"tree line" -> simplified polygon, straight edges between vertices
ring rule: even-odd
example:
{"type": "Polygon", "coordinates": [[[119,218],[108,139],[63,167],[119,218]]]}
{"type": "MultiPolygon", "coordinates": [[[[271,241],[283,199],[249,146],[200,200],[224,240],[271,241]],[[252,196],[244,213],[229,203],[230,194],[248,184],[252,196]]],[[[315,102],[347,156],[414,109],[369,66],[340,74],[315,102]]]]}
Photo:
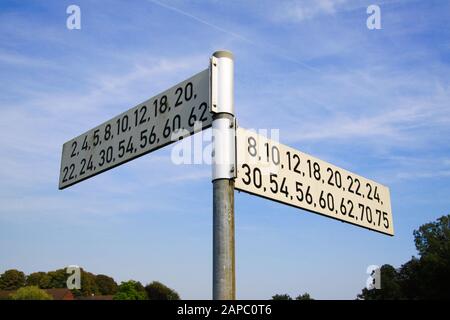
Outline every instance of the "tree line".
{"type": "MultiPolygon", "coordinates": [[[[398,268],[394,268],[393,265],[385,264],[380,268],[380,289],[371,289],[363,288],[361,292],[356,298],[360,300],[427,300],[450,299],[450,215],[445,215],[434,221],[423,225],[413,232],[415,246],[419,254],[418,258],[414,256],[409,260],[398,268]]],[[[277,294],[272,296],[272,300],[294,300],[289,294],[277,294]]],[[[313,300],[307,292],[296,297],[295,300],[313,300]]]]}
{"type": "Polygon", "coordinates": [[[427,223],[421,226],[413,232],[415,246],[419,254],[418,258],[414,256],[409,260],[398,268],[395,268],[388,264],[383,265],[380,270],[381,289],[371,289],[363,288],[361,293],[357,295],[357,299],[372,300],[425,300],[450,299],[450,215],[444,215],[433,222],[427,223]]]}
{"type": "MultiPolygon", "coordinates": [[[[81,268],[81,288],[71,290],[75,297],[81,297],[105,295],[113,296],[113,299],[122,300],[180,300],[179,294],[174,290],[157,281],[154,281],[144,286],[138,281],[130,280],[117,284],[113,278],[106,275],[100,274],[96,275],[81,268]]],[[[0,290],[4,290],[8,291],[17,290],[17,292],[11,297],[20,299],[20,297],[31,296],[37,299],[48,299],[47,294],[41,289],[63,288],[67,288],[67,280],[70,275],[66,273],[66,269],[58,269],[54,271],[44,272],[35,272],[28,275],[21,271],[14,269],[10,269],[0,275],[0,290]]]]}

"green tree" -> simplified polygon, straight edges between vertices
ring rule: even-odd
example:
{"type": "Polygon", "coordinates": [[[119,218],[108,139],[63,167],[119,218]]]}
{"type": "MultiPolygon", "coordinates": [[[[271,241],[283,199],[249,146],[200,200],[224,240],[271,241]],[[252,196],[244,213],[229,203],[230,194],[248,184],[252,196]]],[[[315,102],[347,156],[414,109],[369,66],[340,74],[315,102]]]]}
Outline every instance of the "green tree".
{"type": "Polygon", "coordinates": [[[293,299],[289,296],[291,295],[285,294],[274,294],[276,295],[272,296],[272,300],[291,300],[293,299]]]}
{"type": "Polygon", "coordinates": [[[180,297],[178,293],[174,290],[157,281],[153,281],[152,283],[148,284],[145,288],[147,295],[150,300],[180,300],[180,297]]]}
{"type": "Polygon", "coordinates": [[[36,286],[42,289],[45,289],[50,288],[51,279],[49,275],[45,272],[34,272],[27,276],[26,281],[26,285],[29,286],[36,286]]]}
{"type": "Polygon", "coordinates": [[[70,276],[67,274],[65,269],[56,269],[58,270],[48,272],[47,274],[50,279],[50,288],[66,288],[67,286],[67,278],[70,276]]]}
{"type": "Polygon", "coordinates": [[[52,300],[53,298],[43,290],[39,288],[36,286],[26,286],[28,287],[23,287],[19,289],[13,294],[11,295],[11,299],[14,300],[52,300]]]}
{"type": "Polygon", "coordinates": [[[11,269],[6,271],[1,275],[0,276],[0,289],[3,290],[15,290],[20,288],[21,287],[25,286],[26,281],[25,274],[22,272],[15,269],[11,269]]]}
{"type": "Polygon", "coordinates": [[[413,256],[409,261],[402,265],[398,272],[398,279],[402,294],[402,299],[420,299],[424,294],[426,284],[423,283],[422,278],[423,278],[421,264],[421,260],[413,256]]]}
{"type": "Polygon", "coordinates": [[[146,300],[147,296],[144,288],[140,282],[132,281],[134,280],[130,280],[126,282],[123,282],[119,285],[117,293],[114,295],[113,299],[116,300],[146,300]]]}
{"type": "Polygon", "coordinates": [[[413,257],[397,270],[388,265],[384,265],[381,270],[381,289],[367,290],[365,287],[358,296],[359,299],[448,299],[450,296],[450,215],[445,215],[432,222],[423,225],[413,232],[415,245],[420,257],[419,258],[413,257]]]}
{"type": "Polygon", "coordinates": [[[117,292],[118,288],[118,286],[114,279],[110,277],[105,275],[101,274],[97,275],[95,280],[100,294],[105,295],[113,295],[117,292]]]}
{"type": "Polygon", "coordinates": [[[420,263],[417,269],[420,279],[421,284],[418,298],[427,299],[448,299],[450,296],[450,214],[439,218],[434,222],[429,223],[422,225],[419,229],[414,231],[415,244],[420,256],[420,263]]]}
{"type": "Polygon", "coordinates": [[[81,270],[81,287],[80,292],[81,290],[81,295],[86,296],[97,295],[101,294],[97,284],[95,275],[82,269],[81,270]]]}
{"type": "Polygon", "coordinates": [[[434,222],[428,223],[423,225],[413,232],[414,236],[415,246],[419,253],[423,257],[430,256],[434,256],[440,260],[446,258],[450,253],[450,215],[446,215],[439,218],[434,222]]]}
{"type": "Polygon", "coordinates": [[[295,300],[313,300],[309,294],[310,293],[303,293],[305,294],[301,294],[296,297],[295,300]]]}

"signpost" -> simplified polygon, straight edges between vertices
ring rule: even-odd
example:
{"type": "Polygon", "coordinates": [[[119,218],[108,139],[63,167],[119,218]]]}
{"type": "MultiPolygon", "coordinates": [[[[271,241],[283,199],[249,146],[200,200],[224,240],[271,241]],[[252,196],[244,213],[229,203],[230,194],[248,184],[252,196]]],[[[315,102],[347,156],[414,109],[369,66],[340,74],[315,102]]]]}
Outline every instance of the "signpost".
{"type": "Polygon", "coordinates": [[[67,142],[63,146],[59,183],[59,189],[63,189],[81,181],[165,146],[182,138],[193,134],[197,131],[208,128],[212,125],[212,117],[209,111],[209,68],[155,96],[106,122],[67,142]]]}
{"type": "Polygon", "coordinates": [[[237,128],[236,149],[238,170],[235,185],[236,189],[292,206],[300,208],[332,218],[386,234],[394,235],[389,189],[382,185],[294,149],[267,138],[254,132],[239,128],[237,128]]]}
{"type": "Polygon", "coordinates": [[[235,300],[234,189],[236,189],[386,234],[394,235],[389,189],[384,186],[247,130],[236,127],[234,112],[234,57],[229,51],[217,51],[212,55],[209,68],[73,139],[63,145],[58,189],[62,189],[165,146],[180,139],[212,126],[213,151],[212,156],[213,210],[213,300],[235,300]]]}

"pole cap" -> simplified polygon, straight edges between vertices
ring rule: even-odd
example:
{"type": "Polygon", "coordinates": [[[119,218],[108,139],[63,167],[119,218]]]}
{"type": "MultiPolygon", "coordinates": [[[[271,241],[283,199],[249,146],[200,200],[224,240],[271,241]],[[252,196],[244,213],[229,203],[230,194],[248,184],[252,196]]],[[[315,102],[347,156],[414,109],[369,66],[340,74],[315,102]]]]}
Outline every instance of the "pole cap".
{"type": "Polygon", "coordinates": [[[217,58],[221,58],[223,57],[228,58],[233,60],[234,58],[233,53],[230,51],[225,50],[221,50],[213,53],[213,56],[217,58]]]}

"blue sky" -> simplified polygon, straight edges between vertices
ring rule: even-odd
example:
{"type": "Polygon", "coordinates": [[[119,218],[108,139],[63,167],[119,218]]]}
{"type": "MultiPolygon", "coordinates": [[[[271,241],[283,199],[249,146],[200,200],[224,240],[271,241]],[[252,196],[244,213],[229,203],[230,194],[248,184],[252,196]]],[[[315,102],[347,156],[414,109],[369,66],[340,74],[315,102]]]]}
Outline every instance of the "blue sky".
{"type": "Polygon", "coordinates": [[[299,294],[307,291],[316,299],[353,299],[365,284],[367,265],[388,263],[398,267],[416,253],[412,233],[415,228],[448,213],[450,202],[450,2],[445,0],[407,1],[306,0],[302,1],[202,1],[160,0],[118,1],[2,1],[0,7],[0,272],[12,268],[30,272],[51,270],[75,263],[92,272],[111,275],[118,281],[134,279],[147,283],[155,279],[175,288],[184,299],[210,299],[212,272],[212,189],[208,165],[173,165],[170,160],[170,146],[61,191],[57,189],[62,143],[126,110],[207,67],[209,57],[215,50],[228,49],[235,54],[236,115],[241,126],[249,128],[279,128],[281,142],[390,187],[396,236],[390,237],[242,193],[236,193],[236,249],[237,297],[241,299],[266,299],[277,293],[299,294]],[[368,30],[366,7],[377,3],[381,9],[382,30],[368,30]],[[81,7],[81,30],[68,30],[66,9],[71,3],[81,7]]]}

